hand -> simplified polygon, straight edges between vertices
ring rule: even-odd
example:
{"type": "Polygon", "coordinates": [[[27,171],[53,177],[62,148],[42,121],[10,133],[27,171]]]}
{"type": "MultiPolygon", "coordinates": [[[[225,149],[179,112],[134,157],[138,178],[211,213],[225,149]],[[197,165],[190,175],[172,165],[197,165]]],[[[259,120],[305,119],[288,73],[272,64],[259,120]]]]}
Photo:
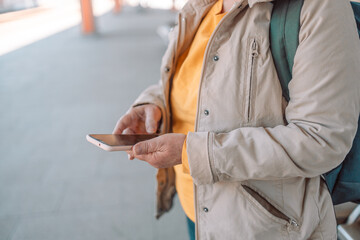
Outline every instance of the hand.
{"type": "Polygon", "coordinates": [[[171,167],[178,164],[182,164],[182,149],[186,136],[185,134],[169,133],[171,134],[165,134],[155,138],[146,141],[140,142],[133,146],[132,151],[130,154],[130,159],[136,158],[147,162],[156,168],[164,168],[171,167]]]}
{"type": "Polygon", "coordinates": [[[150,134],[155,133],[158,129],[159,122],[162,117],[161,111],[159,107],[153,104],[145,104],[147,105],[142,105],[132,108],[129,112],[119,119],[113,131],[113,134],[150,134]]]}

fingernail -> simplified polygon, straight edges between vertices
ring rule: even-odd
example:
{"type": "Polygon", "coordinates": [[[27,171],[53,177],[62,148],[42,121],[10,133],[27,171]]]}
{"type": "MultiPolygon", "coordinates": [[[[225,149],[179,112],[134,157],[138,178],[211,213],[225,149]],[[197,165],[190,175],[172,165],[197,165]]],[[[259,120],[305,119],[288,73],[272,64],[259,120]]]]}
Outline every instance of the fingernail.
{"type": "Polygon", "coordinates": [[[128,159],[131,160],[131,157],[129,153],[128,155],[128,159]]]}
{"type": "Polygon", "coordinates": [[[141,155],[141,146],[137,145],[134,147],[134,151],[136,155],[141,155]]]}
{"type": "Polygon", "coordinates": [[[155,128],[151,127],[149,127],[148,129],[147,127],[147,132],[150,133],[154,133],[155,132],[155,128]]]}

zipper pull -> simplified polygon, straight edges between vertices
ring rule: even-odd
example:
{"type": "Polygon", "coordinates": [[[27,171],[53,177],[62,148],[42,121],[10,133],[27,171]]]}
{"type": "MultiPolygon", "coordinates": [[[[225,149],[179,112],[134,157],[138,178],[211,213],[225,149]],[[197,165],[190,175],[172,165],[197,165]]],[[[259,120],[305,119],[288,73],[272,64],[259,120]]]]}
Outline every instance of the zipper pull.
{"type": "Polygon", "coordinates": [[[252,47],[252,55],[253,57],[257,57],[259,53],[258,50],[258,45],[255,39],[254,38],[252,45],[251,49],[252,47]]]}

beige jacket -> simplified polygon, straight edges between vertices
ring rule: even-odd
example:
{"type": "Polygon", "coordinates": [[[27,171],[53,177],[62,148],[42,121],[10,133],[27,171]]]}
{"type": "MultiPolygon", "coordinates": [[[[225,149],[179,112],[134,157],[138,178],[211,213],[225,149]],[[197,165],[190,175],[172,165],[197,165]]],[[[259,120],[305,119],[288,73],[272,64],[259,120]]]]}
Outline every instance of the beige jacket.
{"type": "MultiPolygon", "coordinates": [[[[325,183],[319,176],[338,165],[349,150],[356,131],[360,105],[360,46],[352,10],[348,0],[305,0],[301,15],[300,43],[296,54],[292,80],[289,87],[291,101],[287,104],[284,99],[270,51],[269,34],[269,24],[273,5],[270,0],[239,0],[217,26],[209,41],[205,54],[199,90],[197,116],[194,132],[189,133],[187,139],[187,151],[191,174],[195,184],[196,231],[197,239],[267,239],[336,239],[336,226],[332,202],[325,183]]],[[[160,83],[145,90],[134,104],[155,103],[163,110],[162,132],[171,132],[169,94],[177,59],[190,45],[202,18],[217,0],[189,0],[179,15],[178,24],[170,35],[170,43],[162,61],[160,83]]],[[[172,169],[160,169],[158,176],[158,216],[171,207],[171,200],[174,193],[174,173],[172,169]]]]}

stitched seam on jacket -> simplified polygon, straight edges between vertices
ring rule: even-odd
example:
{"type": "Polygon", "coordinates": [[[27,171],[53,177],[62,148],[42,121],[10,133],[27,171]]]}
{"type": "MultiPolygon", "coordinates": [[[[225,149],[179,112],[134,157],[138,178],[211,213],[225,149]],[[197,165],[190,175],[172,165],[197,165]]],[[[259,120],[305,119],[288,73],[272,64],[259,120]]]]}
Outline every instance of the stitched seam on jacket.
{"type": "Polygon", "coordinates": [[[241,192],[244,196],[256,210],[263,215],[267,217],[268,220],[270,220],[274,221],[279,224],[287,226],[287,222],[284,220],[275,216],[268,211],[252,196],[241,186],[240,187],[241,192]]]}
{"type": "Polygon", "coordinates": [[[290,218],[271,203],[261,195],[257,192],[251,188],[245,185],[243,185],[243,188],[264,208],[270,213],[276,217],[284,220],[287,222],[291,221],[290,220],[290,218]]]}
{"type": "Polygon", "coordinates": [[[215,166],[214,155],[214,133],[209,132],[208,139],[208,147],[209,159],[211,172],[213,180],[213,182],[215,182],[219,181],[218,172],[215,166]]]}
{"type": "Polygon", "coordinates": [[[319,220],[318,227],[319,225],[319,232],[321,236],[322,239],[324,240],[322,225],[321,223],[322,223],[320,212],[318,205],[313,195],[311,196],[314,201],[317,211],[319,220]]]}

